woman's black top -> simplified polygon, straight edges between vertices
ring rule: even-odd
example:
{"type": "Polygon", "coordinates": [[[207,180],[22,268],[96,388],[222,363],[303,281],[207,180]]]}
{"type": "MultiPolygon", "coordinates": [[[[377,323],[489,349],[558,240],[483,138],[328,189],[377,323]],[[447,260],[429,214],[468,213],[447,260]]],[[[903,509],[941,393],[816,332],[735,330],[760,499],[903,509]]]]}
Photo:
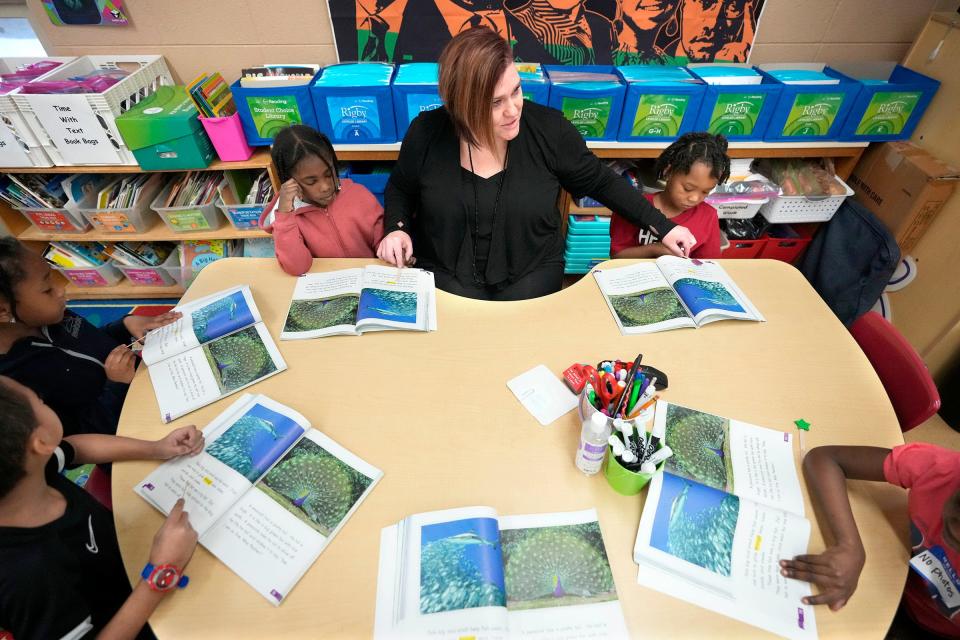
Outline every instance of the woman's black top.
{"type": "MultiPolygon", "coordinates": [[[[575,197],[590,196],[641,228],[649,228],[662,238],[675,226],[622,177],[613,172],[588,149],[581,135],[558,110],[524,101],[519,135],[509,142],[509,154],[500,202],[494,217],[486,257],[485,267],[481,275],[486,284],[512,283],[563,251],[562,222],[558,206],[562,188],[575,197]]],[[[409,126],[385,193],[385,233],[403,229],[412,236],[419,267],[449,273],[464,283],[474,283],[475,192],[460,163],[459,139],[445,107],[420,114],[409,126]]],[[[481,220],[492,212],[481,211],[481,220]]]]}

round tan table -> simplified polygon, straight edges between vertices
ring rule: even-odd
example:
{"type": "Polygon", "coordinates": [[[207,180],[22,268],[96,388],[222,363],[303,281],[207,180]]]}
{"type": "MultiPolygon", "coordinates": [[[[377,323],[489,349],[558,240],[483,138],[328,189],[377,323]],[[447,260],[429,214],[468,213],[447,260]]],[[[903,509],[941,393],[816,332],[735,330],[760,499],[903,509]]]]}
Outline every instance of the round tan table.
{"type": "MultiPolygon", "coordinates": [[[[573,465],[580,427],[575,411],[542,428],[507,389],[505,381],[541,363],[558,375],[572,363],[644,354],[644,362],[665,370],[671,378],[666,400],[787,432],[800,417],[814,425],[806,437],[806,448],[824,444],[895,446],[903,441],[893,409],[873,369],[850,335],[796,270],[785,263],[767,260],[723,261],[723,266],[767,319],[767,323],[727,322],[642,336],[622,337],[592,276],[554,295],[529,301],[496,303],[471,300],[437,292],[439,332],[388,332],[277,343],[290,369],[250,388],[300,411],[319,429],[384,472],[382,480],[279,608],[273,607],[201,546],[189,566],[190,587],[164,601],[150,621],[159,638],[229,638],[372,637],[380,529],[416,512],[488,504],[504,515],[597,509],[622,608],[632,635],[650,637],[726,637],[769,636],[765,632],[637,585],[632,550],[643,500],[614,494],[602,476],[584,477],[573,465]],[[365,384],[345,384],[347,374],[365,384]]],[[[823,638],[882,638],[896,610],[907,568],[905,496],[901,490],[880,484],[850,483],[850,494],[868,557],[857,594],[839,614],[818,607],[818,628],[823,638]]],[[[238,284],[249,284],[268,329],[277,340],[296,283],[272,259],[224,259],[205,268],[183,298],[189,300],[238,284]]],[[[116,463],[113,473],[114,514],[122,553],[131,580],[136,580],[163,517],[131,490],[157,462],[116,463]]],[[[156,439],[182,424],[205,425],[237,397],[230,397],[163,426],[146,370],[140,370],[131,386],[120,422],[120,435],[156,439]]],[[[317,259],[313,271],[327,271],[365,264],[372,261],[317,259]]],[[[807,515],[813,522],[810,551],[825,547],[808,498],[807,515]]]]}

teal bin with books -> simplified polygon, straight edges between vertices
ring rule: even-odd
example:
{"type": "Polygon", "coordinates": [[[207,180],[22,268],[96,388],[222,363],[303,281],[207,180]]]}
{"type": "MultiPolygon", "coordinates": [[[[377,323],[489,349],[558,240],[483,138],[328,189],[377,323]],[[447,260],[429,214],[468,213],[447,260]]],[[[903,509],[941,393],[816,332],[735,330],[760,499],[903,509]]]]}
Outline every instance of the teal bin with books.
{"type": "Polygon", "coordinates": [[[311,81],[301,85],[248,88],[241,86],[240,79],[233,83],[231,89],[247,142],[253,146],[269,146],[278,132],[292,124],[304,124],[318,129],[318,125],[310,90],[310,84],[319,76],[319,72],[311,81]]]}
{"type": "Polygon", "coordinates": [[[349,143],[391,143],[397,141],[392,92],[390,85],[394,72],[394,65],[376,62],[359,62],[334,65],[324,68],[310,89],[319,128],[334,144],[349,143]]]}
{"type": "Polygon", "coordinates": [[[515,62],[514,65],[517,70],[521,80],[521,89],[524,99],[544,105],[548,105],[549,95],[549,81],[546,76],[540,63],[515,62]]]}
{"type": "Polygon", "coordinates": [[[560,110],[586,140],[615,140],[619,129],[626,87],[614,66],[602,65],[543,65],[550,83],[549,106],[560,110]]]}
{"type": "Polygon", "coordinates": [[[157,90],[116,118],[116,126],[141,168],[148,171],[161,170],[205,169],[215,157],[215,150],[198,117],[198,111],[183,86],[159,86],[157,90]]]}
{"type": "Polygon", "coordinates": [[[940,85],[938,81],[901,65],[890,62],[863,62],[834,65],[835,70],[860,83],[861,87],[840,132],[840,139],[846,141],[885,141],[909,139],[940,85]]]}
{"type": "Polygon", "coordinates": [[[622,116],[617,137],[619,141],[661,141],[672,140],[692,129],[697,118],[704,91],[705,84],[681,67],[669,67],[652,65],[617,66],[617,72],[627,85],[622,116]]]}
{"type": "Polygon", "coordinates": [[[409,63],[399,65],[392,84],[392,88],[397,139],[402,140],[412,120],[423,112],[439,108],[442,104],[438,89],[439,67],[437,63],[409,63]]]}
{"type": "Polygon", "coordinates": [[[766,133],[769,122],[776,106],[780,91],[780,84],[767,78],[747,64],[688,64],[687,69],[692,75],[705,83],[703,97],[693,130],[724,135],[728,140],[743,141],[761,141],[766,133]]]}
{"type": "Polygon", "coordinates": [[[828,66],[821,63],[770,63],[757,66],[758,71],[766,78],[780,84],[780,94],[763,140],[774,142],[797,142],[838,140],[842,126],[861,87],[859,83],[828,66]]]}

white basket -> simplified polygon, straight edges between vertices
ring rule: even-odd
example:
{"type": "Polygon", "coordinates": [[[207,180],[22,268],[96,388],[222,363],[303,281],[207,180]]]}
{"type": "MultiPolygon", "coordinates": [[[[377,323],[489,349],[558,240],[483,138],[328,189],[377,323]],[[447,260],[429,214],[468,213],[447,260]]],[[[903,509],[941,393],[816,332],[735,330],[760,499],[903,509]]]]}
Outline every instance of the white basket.
{"type": "Polygon", "coordinates": [[[134,205],[126,208],[79,208],[80,212],[97,232],[122,234],[133,233],[143,233],[149,230],[155,223],[158,215],[151,209],[152,200],[163,185],[163,179],[160,174],[155,174],[147,182],[134,205]]]}
{"type": "Polygon", "coordinates": [[[760,212],[770,223],[788,223],[821,222],[830,220],[848,196],[852,196],[854,192],[844,181],[837,176],[836,180],[847,190],[844,195],[812,197],[800,196],[787,196],[781,195],[770,200],[772,201],[760,207],[760,212]]]}
{"type": "MultiPolygon", "coordinates": [[[[43,149],[40,141],[34,134],[27,122],[19,111],[13,98],[22,89],[18,88],[0,96],[0,167],[8,168],[21,167],[51,167],[53,163],[43,149]]],[[[47,56],[43,57],[8,57],[0,59],[0,74],[14,73],[18,68],[41,61],[56,61],[65,64],[76,59],[75,56],[60,57],[47,56]]],[[[48,77],[58,69],[54,69],[36,78],[41,79],[48,77]]]]}
{"type": "Polygon", "coordinates": [[[179,233],[188,233],[215,230],[220,227],[221,222],[217,212],[217,208],[213,201],[207,204],[176,207],[164,207],[160,206],[166,199],[171,188],[169,184],[154,200],[151,208],[159,214],[170,230],[179,233]]]}
{"type": "Polygon", "coordinates": [[[707,202],[715,208],[720,219],[746,219],[753,218],[764,204],[769,203],[769,198],[764,198],[760,199],[745,199],[731,200],[715,203],[707,202]]]}
{"type": "Polygon", "coordinates": [[[42,78],[48,81],[61,80],[99,70],[115,70],[133,66],[140,67],[100,94],[70,94],[44,95],[15,93],[12,97],[18,109],[52,161],[58,166],[111,165],[138,165],[137,161],[123,140],[116,126],[115,118],[155,92],[159,86],[175,84],[162,55],[93,55],[83,56],[52,71],[42,78]],[[53,115],[55,107],[68,105],[71,110],[69,116],[79,121],[66,123],[85,131],[70,139],[97,141],[76,145],[68,144],[62,135],[51,136],[41,122],[60,119],[53,115]]]}
{"type": "Polygon", "coordinates": [[[58,267],[61,272],[75,285],[79,287],[104,287],[116,285],[123,277],[122,273],[109,261],[98,267],[66,268],[58,267]]]}
{"type": "Polygon", "coordinates": [[[131,267],[116,263],[117,268],[125,275],[132,285],[139,286],[170,286],[183,283],[184,275],[180,262],[180,251],[178,246],[161,266],[151,267],[131,267]]]}

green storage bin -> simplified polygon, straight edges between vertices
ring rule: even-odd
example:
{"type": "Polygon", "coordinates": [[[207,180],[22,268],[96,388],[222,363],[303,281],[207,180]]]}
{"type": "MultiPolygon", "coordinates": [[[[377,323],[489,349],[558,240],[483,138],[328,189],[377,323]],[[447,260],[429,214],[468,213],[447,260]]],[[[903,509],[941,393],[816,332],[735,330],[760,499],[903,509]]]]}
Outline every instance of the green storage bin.
{"type": "Polygon", "coordinates": [[[125,142],[142,168],[146,170],[177,170],[206,168],[214,158],[215,152],[211,142],[198,118],[198,113],[184,86],[161,86],[151,95],[117,118],[116,124],[125,142]]]}

